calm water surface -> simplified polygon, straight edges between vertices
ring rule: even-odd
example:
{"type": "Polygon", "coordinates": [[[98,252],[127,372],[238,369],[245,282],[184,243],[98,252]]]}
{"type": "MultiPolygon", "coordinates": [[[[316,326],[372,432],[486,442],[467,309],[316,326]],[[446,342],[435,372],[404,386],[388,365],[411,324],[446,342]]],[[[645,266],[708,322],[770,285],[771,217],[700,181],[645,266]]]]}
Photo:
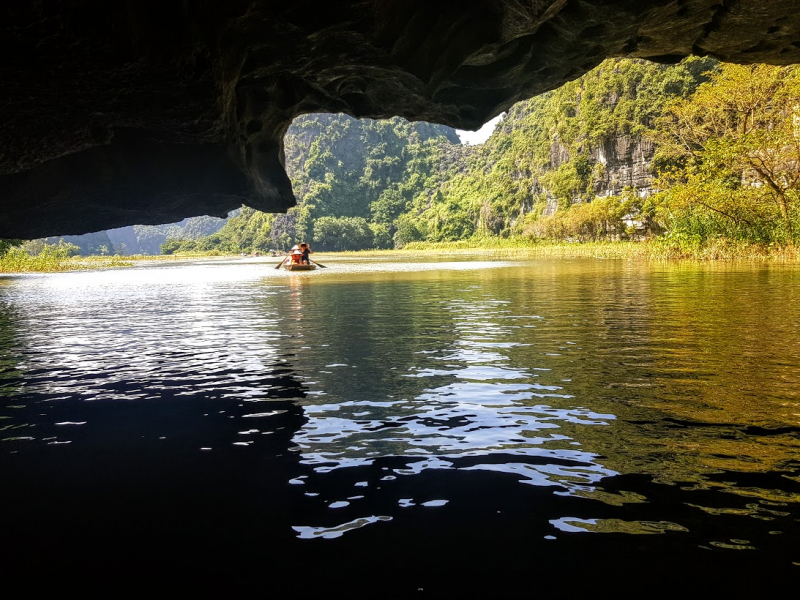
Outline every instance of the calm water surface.
{"type": "Polygon", "coordinates": [[[78,273],[0,278],[0,464],[2,479],[0,590],[20,586],[31,594],[66,590],[214,592],[220,596],[288,597],[334,590],[372,597],[517,592],[525,597],[674,587],[675,593],[777,589],[800,579],[800,268],[775,266],[656,264],[590,260],[488,261],[400,264],[378,260],[324,262],[330,268],[306,274],[276,272],[270,260],[239,259],[78,273]]]}

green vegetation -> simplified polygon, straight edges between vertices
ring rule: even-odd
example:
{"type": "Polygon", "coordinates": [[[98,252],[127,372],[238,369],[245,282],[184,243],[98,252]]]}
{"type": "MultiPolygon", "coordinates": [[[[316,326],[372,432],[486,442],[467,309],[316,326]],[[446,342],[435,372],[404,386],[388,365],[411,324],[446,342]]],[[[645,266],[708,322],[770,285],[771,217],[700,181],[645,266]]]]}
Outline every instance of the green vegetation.
{"type": "Polygon", "coordinates": [[[669,232],[667,238],[684,245],[702,246],[712,240],[722,240],[793,247],[800,239],[800,94],[800,68],[786,67],[724,65],[689,98],[676,100],[667,105],[654,133],[659,145],[658,159],[659,185],[664,191],[655,199],[660,206],[661,218],[669,232]]]}
{"type": "MultiPolygon", "coordinates": [[[[668,67],[638,60],[623,59],[606,62],[582,77],[554,91],[515,105],[486,143],[468,153],[463,168],[443,182],[441,190],[445,202],[463,207],[473,219],[476,233],[503,236],[520,234],[549,239],[564,239],[573,235],[572,230],[585,231],[582,237],[625,235],[628,226],[621,221],[625,211],[609,221],[607,211],[582,210],[579,205],[594,200],[597,193],[616,187],[608,179],[601,156],[606,146],[620,140],[638,142],[649,131],[669,99],[689,95],[703,79],[703,73],[714,65],[704,59],[690,59],[679,65],[668,67]],[[536,224],[541,218],[573,210],[581,211],[579,215],[559,215],[549,223],[536,224]],[[558,221],[571,222],[564,231],[558,221]]],[[[633,190],[618,189],[617,197],[628,203],[628,213],[638,214],[648,208],[633,190]]],[[[447,240],[447,236],[428,235],[429,240],[447,240]]],[[[424,210],[420,215],[424,219],[428,216],[424,210]]]]}
{"type": "Polygon", "coordinates": [[[507,258],[600,258],[668,260],[681,259],[704,260],[742,260],[766,262],[800,262],[800,246],[779,246],[718,238],[699,245],[679,244],[669,237],[656,237],[640,241],[603,241],[569,242],[536,239],[521,236],[505,238],[489,237],[468,239],[450,242],[416,242],[409,244],[401,251],[392,252],[435,252],[442,255],[465,253],[478,253],[507,258]]]}
{"type": "Polygon", "coordinates": [[[17,246],[23,243],[22,240],[6,240],[0,239],[0,256],[4,255],[11,247],[17,246]]]}
{"type": "Polygon", "coordinates": [[[48,244],[36,239],[36,241],[24,243],[18,242],[12,243],[6,242],[0,245],[0,272],[43,272],[62,271],[74,269],[67,266],[73,261],[69,260],[77,254],[78,248],[74,245],[61,242],[57,244],[48,244]]]}
{"type": "Polygon", "coordinates": [[[452,242],[474,246],[505,247],[504,239],[533,248],[542,242],[602,242],[659,238],[641,247],[650,256],[730,257],[737,252],[758,258],[793,244],[799,229],[800,152],[797,141],[798,68],[724,66],[709,59],[691,58],[671,67],[631,59],[611,60],[559,89],[513,106],[486,143],[476,147],[456,145],[452,129],[397,120],[363,122],[341,115],[312,115],[296,120],[286,137],[287,167],[300,203],[285,215],[266,215],[247,208],[214,235],[197,240],[171,240],[163,246],[164,252],[245,252],[285,249],[302,240],[310,241],[319,249],[332,251],[431,246],[442,248],[452,242]],[[618,148],[639,151],[638,161],[648,161],[636,180],[644,188],[624,187],[616,180],[622,167],[612,163],[618,148]]]}
{"type": "Polygon", "coordinates": [[[409,210],[413,191],[424,187],[422,180],[438,168],[441,148],[456,147],[459,139],[452,128],[420,122],[413,123],[397,118],[381,121],[354,119],[345,115],[316,114],[297,118],[285,136],[286,167],[299,203],[286,214],[266,214],[246,208],[215,234],[199,240],[169,240],[161,246],[164,253],[216,250],[233,253],[286,249],[301,241],[312,241],[320,248],[351,249],[393,246],[396,219],[409,210]],[[332,239],[338,232],[342,234],[339,240],[332,239]]]}
{"type": "Polygon", "coordinates": [[[479,253],[498,258],[614,258],[618,259],[647,258],[651,257],[650,248],[645,244],[631,241],[619,242],[600,241],[580,243],[536,241],[526,237],[493,238],[488,237],[448,242],[414,242],[405,247],[401,252],[435,252],[442,254],[479,253]]]}
{"type": "Polygon", "coordinates": [[[558,89],[515,105],[504,117],[493,134],[482,146],[461,146],[453,129],[395,118],[383,121],[359,120],[343,115],[309,115],[296,119],[286,135],[286,164],[299,204],[284,214],[267,214],[245,207],[218,230],[219,219],[201,223],[197,231],[161,226],[152,236],[170,236],[160,247],[165,254],[233,254],[284,250],[303,240],[319,251],[445,247],[451,244],[473,247],[575,248],[575,243],[644,242],[636,252],[659,257],[730,258],[734,256],[794,258],[800,227],[800,67],[744,66],[721,64],[709,59],[691,58],[671,67],[632,59],[608,60],[582,77],[558,89]]]}
{"type": "Polygon", "coordinates": [[[136,255],[123,257],[119,255],[89,256],[80,256],[80,247],[60,240],[56,243],[46,243],[41,240],[26,242],[15,240],[0,240],[0,273],[58,272],[130,266],[138,262],[151,261],[175,260],[175,257],[136,255]]]}

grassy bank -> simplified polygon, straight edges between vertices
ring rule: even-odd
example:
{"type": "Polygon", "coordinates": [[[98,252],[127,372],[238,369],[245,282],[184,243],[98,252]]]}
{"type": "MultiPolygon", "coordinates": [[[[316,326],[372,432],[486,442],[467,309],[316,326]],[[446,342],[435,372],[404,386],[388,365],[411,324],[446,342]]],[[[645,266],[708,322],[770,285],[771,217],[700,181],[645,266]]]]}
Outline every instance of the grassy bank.
{"type": "MultiPolygon", "coordinates": [[[[499,259],[544,258],[646,259],[655,260],[746,261],[800,263],[800,247],[757,244],[720,239],[700,243],[687,239],[664,237],[645,241],[595,242],[574,243],[566,242],[544,242],[523,238],[480,238],[441,243],[413,242],[398,250],[368,250],[343,252],[317,253],[321,257],[373,256],[387,257],[420,254],[439,254],[452,255],[476,253],[487,254],[499,259]]],[[[218,251],[185,253],[155,256],[66,256],[55,247],[48,248],[37,255],[29,255],[22,248],[12,247],[0,256],[0,273],[59,272],[124,267],[151,262],[174,261],[226,256],[218,251]]],[[[279,261],[280,257],[262,257],[279,261]]]]}
{"type": "MultiPolygon", "coordinates": [[[[723,238],[714,238],[703,240],[684,235],[669,235],[642,241],[602,241],[586,242],[544,241],[528,237],[477,237],[448,242],[410,242],[401,249],[373,249],[338,251],[318,251],[314,256],[341,257],[385,257],[432,253],[449,254],[487,253],[499,258],[522,258],[526,257],[557,258],[643,259],[674,260],[731,261],[737,260],[787,262],[800,262],[800,246],[784,246],[773,244],[760,244],[723,238]]],[[[169,256],[176,258],[186,258],[224,256],[218,249],[204,252],[178,253],[169,256]]],[[[281,259],[263,254],[264,258],[281,259]]],[[[239,256],[237,252],[228,256],[239,256]]]]}
{"type": "MultiPolygon", "coordinates": [[[[587,242],[541,241],[530,238],[516,237],[503,238],[481,237],[449,242],[412,242],[400,249],[373,249],[346,251],[318,251],[314,254],[324,261],[326,257],[385,257],[439,253],[452,255],[476,253],[488,254],[498,258],[583,258],[724,261],[800,262],[800,247],[758,244],[721,238],[703,241],[679,236],[667,236],[641,241],[605,241],[587,242]]],[[[217,250],[207,252],[179,253],[169,257],[184,259],[224,255],[217,250]]],[[[264,258],[280,258],[263,255],[264,258]]]]}
{"type": "Polygon", "coordinates": [[[800,246],[758,243],[722,238],[714,238],[701,241],[695,239],[676,236],[667,236],[646,242],[649,248],[649,256],[656,258],[671,259],[683,259],[709,261],[732,261],[739,260],[769,262],[800,262],[800,246]]]}
{"type": "Polygon", "coordinates": [[[641,241],[623,241],[615,242],[605,241],[580,243],[537,241],[526,238],[481,238],[439,243],[413,242],[404,247],[403,251],[456,253],[463,252],[486,251],[510,257],[577,258],[687,260],[720,261],[746,260],[753,261],[800,262],[800,247],[757,244],[721,238],[703,241],[681,238],[665,237],[641,241]]]}
{"type": "Polygon", "coordinates": [[[47,247],[38,255],[29,255],[21,247],[12,247],[0,256],[0,273],[25,273],[48,272],[61,272],[109,268],[126,267],[148,262],[185,259],[187,257],[165,256],[76,256],[70,257],[59,251],[54,247],[47,247]]]}
{"type": "Polygon", "coordinates": [[[601,258],[643,258],[647,256],[647,249],[642,242],[592,242],[588,243],[546,242],[535,242],[522,238],[482,238],[474,240],[463,240],[452,242],[431,243],[427,242],[413,242],[404,247],[403,251],[416,252],[436,252],[453,253],[481,251],[511,258],[517,257],[568,258],[572,257],[601,258]]]}

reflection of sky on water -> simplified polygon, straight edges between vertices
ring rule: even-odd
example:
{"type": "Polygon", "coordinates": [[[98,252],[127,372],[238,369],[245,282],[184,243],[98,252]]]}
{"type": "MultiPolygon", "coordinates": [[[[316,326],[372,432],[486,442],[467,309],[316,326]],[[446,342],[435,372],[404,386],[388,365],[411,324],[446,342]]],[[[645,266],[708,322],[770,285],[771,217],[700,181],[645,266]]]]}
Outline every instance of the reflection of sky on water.
{"type": "MultiPolygon", "coordinates": [[[[470,300],[460,299],[441,304],[442,315],[452,321],[453,342],[439,349],[417,351],[419,364],[397,375],[398,380],[416,380],[419,390],[413,397],[397,399],[379,398],[386,388],[372,389],[373,399],[356,401],[325,396],[325,403],[308,403],[304,407],[309,422],[293,437],[301,452],[301,462],[312,466],[317,473],[371,465],[377,458],[406,457],[405,467],[391,469],[398,476],[415,475],[430,469],[477,470],[507,474],[528,485],[563,487],[563,495],[587,488],[602,478],[616,473],[596,462],[596,454],[580,450],[579,443],[563,433],[562,423],[586,426],[604,426],[615,417],[578,407],[563,408],[550,405],[547,399],[565,402],[573,397],[561,386],[539,384],[535,367],[523,368],[513,366],[510,355],[519,347],[527,345],[514,342],[514,330],[532,321],[532,317],[509,315],[508,302],[482,297],[470,300]]],[[[362,398],[367,390],[357,389],[351,393],[362,398]]]]}
{"type": "Polygon", "coordinates": [[[393,519],[387,516],[370,516],[353,520],[334,527],[326,527],[294,526],[293,529],[298,532],[298,538],[303,539],[313,539],[317,538],[326,539],[332,539],[340,537],[345,533],[365,526],[374,523],[390,521],[393,519]]]}
{"type": "MultiPolygon", "coordinates": [[[[276,343],[280,338],[277,314],[266,315],[252,303],[249,284],[257,273],[238,273],[238,277],[221,269],[197,265],[193,267],[102,271],[30,278],[7,296],[17,309],[16,334],[25,344],[17,368],[26,371],[26,390],[55,396],[80,396],[87,400],[157,399],[164,389],[174,390],[177,395],[202,397],[209,389],[224,390],[223,397],[254,399],[269,397],[271,391],[258,385],[278,359],[276,343]]],[[[279,294],[281,287],[262,289],[261,295],[279,294]]]]}

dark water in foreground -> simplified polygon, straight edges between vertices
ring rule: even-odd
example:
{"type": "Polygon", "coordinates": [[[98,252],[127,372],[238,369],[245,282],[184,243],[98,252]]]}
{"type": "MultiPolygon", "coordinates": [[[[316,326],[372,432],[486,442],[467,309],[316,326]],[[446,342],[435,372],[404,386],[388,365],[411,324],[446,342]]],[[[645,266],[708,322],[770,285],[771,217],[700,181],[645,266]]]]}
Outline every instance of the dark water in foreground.
{"type": "Polygon", "coordinates": [[[0,475],[2,479],[0,594],[21,588],[26,595],[73,590],[106,594],[212,594],[217,597],[295,597],[327,591],[374,598],[517,593],[520,597],[597,595],[637,589],[645,594],[776,590],[800,582],[800,269],[783,267],[662,265],[588,260],[395,264],[330,262],[328,269],[304,275],[276,272],[271,262],[239,260],[97,272],[0,278],[0,475]]]}

